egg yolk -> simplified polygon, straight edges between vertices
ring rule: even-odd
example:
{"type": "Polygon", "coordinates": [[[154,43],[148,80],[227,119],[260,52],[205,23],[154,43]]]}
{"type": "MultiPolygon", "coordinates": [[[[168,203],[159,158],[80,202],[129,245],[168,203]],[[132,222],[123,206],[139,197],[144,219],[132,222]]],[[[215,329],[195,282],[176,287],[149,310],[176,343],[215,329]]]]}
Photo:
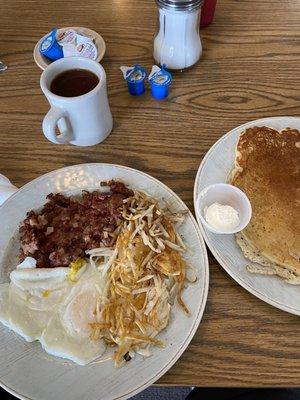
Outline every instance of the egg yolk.
{"type": "Polygon", "coordinates": [[[69,270],[68,276],[69,280],[73,281],[71,282],[75,282],[77,281],[76,277],[77,273],[86,263],[84,259],[80,258],[79,258],[74,261],[70,263],[69,268],[70,266],[70,272],[69,270]]]}

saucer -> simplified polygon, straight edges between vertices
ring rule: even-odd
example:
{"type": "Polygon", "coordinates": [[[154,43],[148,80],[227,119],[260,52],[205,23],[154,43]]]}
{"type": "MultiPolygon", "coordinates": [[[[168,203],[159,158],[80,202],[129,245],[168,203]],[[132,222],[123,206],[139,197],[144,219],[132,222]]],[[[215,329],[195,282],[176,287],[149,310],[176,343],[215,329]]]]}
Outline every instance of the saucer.
{"type": "MultiPolygon", "coordinates": [[[[90,29],[82,27],[67,27],[58,29],[58,33],[64,32],[69,29],[73,29],[78,33],[87,36],[92,36],[94,39],[94,43],[97,48],[98,55],[96,59],[97,63],[101,61],[105,53],[106,47],[105,42],[101,35],[94,31],[90,29]]],[[[36,44],[34,48],[33,55],[35,61],[38,66],[43,70],[49,65],[53,62],[40,54],[39,49],[41,43],[44,39],[51,32],[49,32],[41,38],[36,44]]]]}

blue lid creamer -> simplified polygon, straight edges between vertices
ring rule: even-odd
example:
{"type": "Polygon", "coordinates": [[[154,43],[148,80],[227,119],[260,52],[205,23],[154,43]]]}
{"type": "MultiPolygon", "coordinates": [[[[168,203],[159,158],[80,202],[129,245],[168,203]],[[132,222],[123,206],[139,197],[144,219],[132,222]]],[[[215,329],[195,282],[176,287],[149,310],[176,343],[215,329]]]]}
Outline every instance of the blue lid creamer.
{"type": "Polygon", "coordinates": [[[58,43],[56,37],[57,30],[58,29],[54,28],[49,35],[47,35],[40,45],[39,50],[42,55],[53,61],[64,57],[62,48],[58,43]]]}
{"type": "Polygon", "coordinates": [[[172,77],[170,73],[165,69],[166,67],[164,63],[161,68],[155,65],[153,66],[150,74],[148,78],[151,88],[151,92],[152,96],[156,99],[161,100],[167,97],[169,93],[169,87],[171,83],[172,79],[172,77]]]}
{"type": "Polygon", "coordinates": [[[124,66],[120,67],[121,70],[123,74],[124,78],[127,82],[129,92],[131,95],[138,96],[144,93],[145,91],[145,83],[144,83],[146,76],[146,70],[137,64],[132,67],[128,67],[124,66]]]}

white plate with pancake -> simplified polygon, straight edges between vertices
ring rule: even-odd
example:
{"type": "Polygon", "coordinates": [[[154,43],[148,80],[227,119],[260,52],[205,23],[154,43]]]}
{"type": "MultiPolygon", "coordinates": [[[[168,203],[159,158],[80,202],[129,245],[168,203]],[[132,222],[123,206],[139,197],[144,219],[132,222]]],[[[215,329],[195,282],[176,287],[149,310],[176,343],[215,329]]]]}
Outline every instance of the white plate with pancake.
{"type": "MultiPolygon", "coordinates": [[[[153,348],[152,356],[145,358],[137,355],[123,367],[115,369],[112,360],[103,359],[85,366],[80,366],[68,361],[46,354],[38,342],[28,343],[0,323],[0,385],[19,398],[37,400],[55,400],[60,397],[69,400],[97,400],[127,399],[141,391],[161,377],[176,361],[187,347],[197,329],[203,314],[207,297],[209,277],[206,247],[197,223],[191,213],[188,211],[184,222],[178,229],[191,253],[185,257],[195,268],[198,279],[195,283],[189,284],[182,294],[191,314],[189,318],[175,304],[171,321],[165,330],[158,336],[167,343],[164,348],[153,348]]],[[[46,195],[52,192],[59,192],[69,195],[79,194],[83,190],[95,190],[100,188],[100,181],[115,179],[121,180],[129,187],[144,191],[148,194],[168,202],[172,210],[177,211],[187,208],[177,195],[162,183],[146,174],[130,168],[108,164],[85,164],[63,168],[39,177],[21,188],[0,207],[1,232],[0,241],[0,283],[7,282],[9,273],[16,265],[19,245],[16,235],[19,223],[24,219],[27,211],[40,208],[46,201],[46,195]]]]}
{"type": "MultiPolygon", "coordinates": [[[[240,248],[237,243],[234,235],[217,235],[210,232],[201,224],[199,215],[196,215],[201,231],[208,246],[215,257],[220,264],[233,279],[255,296],[277,308],[296,315],[300,315],[300,286],[288,284],[277,276],[262,275],[250,273],[245,267],[252,263],[245,258],[240,248]]],[[[230,174],[233,169],[236,155],[236,146],[240,136],[245,129],[257,126],[266,126],[280,131],[288,127],[292,129],[296,129],[300,130],[300,118],[294,117],[274,117],[261,119],[249,122],[230,131],[214,144],[203,159],[196,176],[194,191],[194,201],[195,209],[197,209],[196,204],[198,194],[207,186],[216,183],[222,183],[227,182],[230,174]]]]}

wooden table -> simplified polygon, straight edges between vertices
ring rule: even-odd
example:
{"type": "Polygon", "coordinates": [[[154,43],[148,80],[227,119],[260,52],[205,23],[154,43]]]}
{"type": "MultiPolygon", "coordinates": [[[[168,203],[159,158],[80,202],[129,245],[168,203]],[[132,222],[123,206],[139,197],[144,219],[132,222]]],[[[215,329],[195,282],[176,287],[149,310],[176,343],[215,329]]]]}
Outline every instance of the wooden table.
{"type": "MultiPolygon", "coordinates": [[[[0,75],[0,172],[8,176],[14,184],[20,186],[46,172],[69,165],[90,162],[120,163],[149,173],[169,186],[193,209],[192,196],[195,174],[204,155],[218,138],[235,126],[260,117],[299,114],[300,72],[300,2],[296,0],[251,1],[247,0],[219,0],[214,24],[202,31],[204,53],[199,65],[186,72],[176,72],[168,101],[160,102],[152,100],[149,92],[139,98],[129,96],[119,69],[120,65],[131,65],[138,62],[150,70],[152,63],[152,44],[156,23],[156,7],[153,0],[67,0],[61,1],[1,0],[0,57],[8,66],[8,70],[0,75]],[[53,145],[44,138],[41,129],[41,122],[49,107],[39,87],[40,69],[33,63],[32,52],[37,39],[56,26],[86,26],[102,34],[108,47],[103,63],[108,76],[109,97],[114,120],[114,131],[103,144],[90,148],[53,145]]],[[[210,255],[210,289],[206,309],[201,325],[187,350],[173,368],[159,380],[159,384],[211,386],[296,386],[300,384],[299,318],[276,309],[255,298],[234,282],[210,255]]]]}

